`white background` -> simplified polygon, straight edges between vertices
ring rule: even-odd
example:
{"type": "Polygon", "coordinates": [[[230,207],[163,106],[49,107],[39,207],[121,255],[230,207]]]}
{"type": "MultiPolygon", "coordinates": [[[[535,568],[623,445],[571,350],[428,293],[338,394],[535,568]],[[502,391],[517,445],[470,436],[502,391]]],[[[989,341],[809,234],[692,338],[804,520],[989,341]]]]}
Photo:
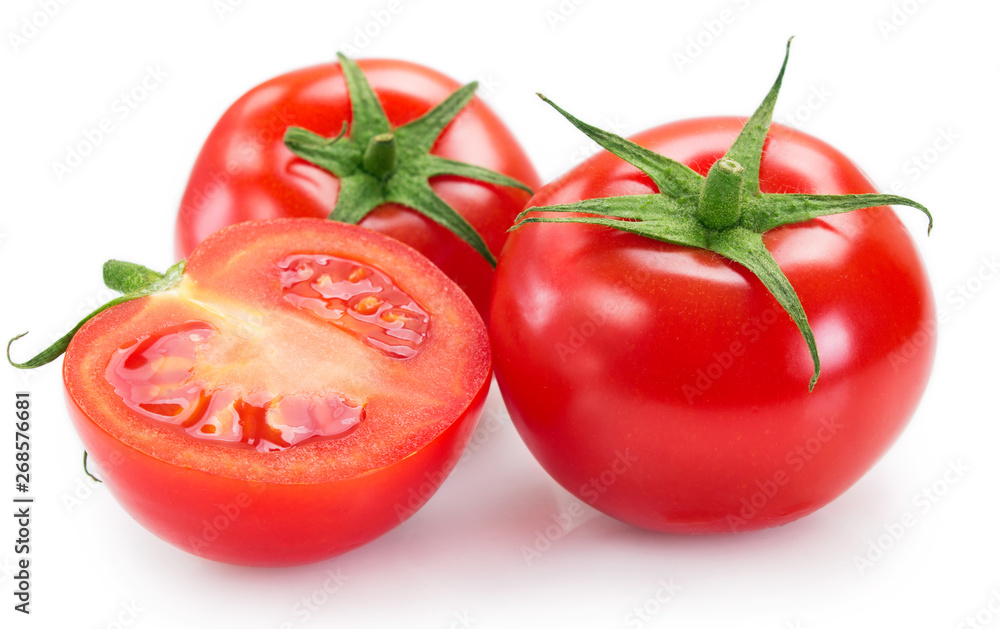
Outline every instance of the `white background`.
{"type": "Polygon", "coordinates": [[[366,547],[322,564],[279,570],[243,569],[207,562],[170,547],[132,521],[104,489],[87,484],[80,463],[82,449],[63,406],[59,363],[28,374],[0,368],[0,406],[9,423],[0,432],[0,501],[13,498],[13,391],[30,390],[34,401],[32,616],[12,612],[13,519],[0,525],[0,624],[19,627],[390,626],[425,627],[929,627],[1000,626],[1000,537],[996,536],[1000,471],[996,375],[998,290],[987,263],[998,254],[997,99],[999,8],[995,2],[736,0],[697,2],[399,0],[399,10],[384,27],[372,21],[390,2],[264,1],[66,2],[24,43],[25,19],[45,22],[37,0],[4,0],[0,15],[0,51],[1,337],[32,329],[18,355],[39,348],[103,299],[100,266],[108,258],[130,259],[161,270],[173,262],[174,215],[199,146],[225,108],[251,86],[286,71],[329,60],[365,26],[373,33],[360,55],[413,59],[462,80],[492,85],[484,96],[522,141],[546,181],[589,154],[592,145],[532,95],[540,89],[585,120],[629,134],[666,121],[701,115],[751,113],[773,81],[789,34],[796,37],[776,117],[830,142],[854,159],[883,191],[900,181],[902,191],[931,207],[938,225],[928,239],[918,212],[898,209],[925,256],[942,315],[934,375],[923,402],[904,435],[871,472],[833,504],[791,525],[758,533],[697,537],[655,535],[626,526],[589,509],[529,564],[522,555],[576,500],[551,481],[523,447],[494,389],[472,451],[427,506],[402,526],[366,547]],[[78,168],[60,180],[51,166],[106,116],[115,127],[78,168]],[[167,74],[125,120],[114,107],[120,93],[140,85],[149,68],[167,74]],[[915,521],[897,540],[885,533],[909,514],[915,521]],[[927,509],[914,499],[926,489],[934,498],[927,509]],[[870,553],[873,565],[860,571],[856,559],[870,553]],[[947,474],[950,465],[968,468],[960,477],[947,474]],[[680,68],[676,54],[697,54],[680,68]]]}

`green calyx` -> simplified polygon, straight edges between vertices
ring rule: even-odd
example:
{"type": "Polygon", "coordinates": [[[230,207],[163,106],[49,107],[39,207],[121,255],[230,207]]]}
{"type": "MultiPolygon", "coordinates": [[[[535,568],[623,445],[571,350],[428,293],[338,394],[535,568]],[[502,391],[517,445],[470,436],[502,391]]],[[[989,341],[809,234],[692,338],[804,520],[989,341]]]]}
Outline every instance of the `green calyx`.
{"type": "Polygon", "coordinates": [[[473,98],[478,83],[465,85],[421,117],[397,128],[392,128],[377,97],[356,63],[338,53],[351,101],[352,121],[349,134],[343,131],[336,138],[325,138],[301,127],[288,127],[284,137],[285,145],[296,155],[328,171],[340,179],[340,192],[329,219],[355,224],[380,205],[393,202],[411,208],[450,230],[471,246],[494,267],[496,260],[479,233],[460,214],[433,191],[428,180],[436,175],[453,175],[497,185],[515,187],[531,193],[531,189],[515,179],[484,168],[443,158],[430,153],[438,137],[452,120],[473,98]]]}
{"type": "Polygon", "coordinates": [[[793,287],[763,243],[762,233],[779,226],[802,222],[818,217],[885,205],[906,205],[922,211],[929,218],[928,234],[933,224],[931,214],[923,205],[904,197],[882,194],[829,195],[790,194],[765,194],[760,191],[759,175],[763,146],[787,63],[791,43],[789,39],[783,64],[776,80],[761,105],[745,124],[741,132],[724,157],[716,162],[705,178],[685,165],[578,120],[543,96],[539,96],[585,134],[611,153],[634,165],[650,177],[659,189],[657,194],[591,199],[564,205],[533,207],[521,213],[512,231],[530,223],[549,222],[571,222],[606,226],[674,244],[709,250],[740,264],[755,274],[790,316],[805,339],[813,361],[814,371],[808,387],[812,391],[820,375],[820,361],[813,333],[802,305],[793,287]],[[553,217],[547,213],[583,213],[591,216],[553,217]]]}
{"type": "Polygon", "coordinates": [[[186,263],[183,259],[162,274],[137,264],[114,260],[110,260],[104,264],[103,271],[104,282],[107,287],[122,294],[88,314],[71,330],[46,349],[27,361],[19,363],[12,360],[10,352],[13,343],[27,334],[27,332],[17,335],[9,341],[7,348],[7,359],[12,366],[22,369],[31,369],[48,364],[63,354],[74,336],[86,322],[98,314],[111,307],[134,299],[169,290],[176,286],[182,278],[186,263]]]}

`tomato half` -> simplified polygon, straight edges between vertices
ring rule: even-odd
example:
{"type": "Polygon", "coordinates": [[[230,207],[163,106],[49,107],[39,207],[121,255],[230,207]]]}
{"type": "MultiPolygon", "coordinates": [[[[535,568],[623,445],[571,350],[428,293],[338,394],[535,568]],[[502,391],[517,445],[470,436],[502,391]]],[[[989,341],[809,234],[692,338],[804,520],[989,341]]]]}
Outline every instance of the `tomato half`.
{"type": "MultiPolygon", "coordinates": [[[[745,268],[709,251],[678,246],[599,225],[536,223],[513,232],[499,259],[494,287],[491,330],[497,379],[515,426],[544,468],[568,490],[609,515],[645,528],[674,532],[708,532],[756,529],[786,523],[822,507],[854,484],[892,444],[912,414],[928,380],[934,351],[935,315],[928,279],[910,236],[891,209],[881,206],[787,225],[764,232],[764,243],[797,292],[814,332],[824,371],[812,393],[807,386],[814,368],[800,331],[760,280],[745,268]]],[[[760,189],[766,193],[842,194],[875,192],[860,170],[829,144],[775,123],[765,142],[760,173],[760,189]]],[[[693,119],[657,127],[630,139],[685,164],[704,176],[733,143],[746,119],[730,118],[693,119]]],[[[650,177],[605,151],[539,191],[527,207],[566,204],[589,198],[656,193],[650,177]]]]}
{"type": "Polygon", "coordinates": [[[460,457],[484,403],[492,371],[485,326],[468,298],[437,268],[406,245],[360,227],[318,219],[281,219],[238,224],[216,233],[192,252],[183,277],[173,289],[117,305],[92,318],[74,337],[65,354],[64,377],[71,417],[108,488],[135,519],[161,538],[194,554],[225,562],[258,565],[306,563],[335,555],[367,542],[402,522],[428,499],[460,457]]]}
{"type": "MultiPolygon", "coordinates": [[[[176,227],[177,256],[186,257],[196,245],[219,228],[241,221],[282,217],[328,217],[337,201],[341,181],[329,172],[293,154],[282,141],[288,127],[299,126],[326,137],[336,137],[351,120],[351,102],[340,64],[324,64],[283,74],[250,90],[227,110],[208,137],[196,161],[183,197],[176,227]]],[[[485,318],[493,270],[490,264],[452,232],[423,215],[399,204],[383,204],[360,221],[361,225],[396,238],[426,255],[467,293],[485,318]]],[[[535,189],[540,185],[536,171],[510,131],[482,100],[475,99],[447,126],[431,150],[434,155],[475,165],[510,176],[535,189]]],[[[360,60],[358,64],[376,94],[393,129],[419,117],[444,100],[460,86],[455,81],[429,68],[399,60],[360,60]]],[[[506,232],[530,195],[523,190],[447,175],[431,178],[432,190],[472,225],[495,256],[499,254],[506,237],[506,232]]]]}

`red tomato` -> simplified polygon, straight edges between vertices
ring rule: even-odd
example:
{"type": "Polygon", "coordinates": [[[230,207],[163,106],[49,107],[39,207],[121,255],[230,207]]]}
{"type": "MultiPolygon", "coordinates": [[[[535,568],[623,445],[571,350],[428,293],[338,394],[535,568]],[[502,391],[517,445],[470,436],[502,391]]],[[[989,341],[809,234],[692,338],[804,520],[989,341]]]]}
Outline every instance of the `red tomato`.
{"type": "MultiPolygon", "coordinates": [[[[326,137],[338,136],[345,122],[351,122],[351,104],[340,64],[327,64],[285,73],[250,90],[227,110],[207,139],[194,166],[177,219],[176,244],[179,257],[187,257],[198,243],[220,228],[240,221],[281,217],[327,217],[334,208],[340,187],[338,177],[294,155],[282,142],[287,127],[299,126],[326,137]]],[[[388,204],[379,207],[358,224],[391,236],[420,251],[466,291],[484,317],[488,309],[492,266],[457,236],[426,217],[400,205],[388,204]]],[[[500,119],[481,100],[473,99],[443,132],[431,152],[447,159],[471,163],[515,178],[534,190],[541,182],[523,150],[500,119]]],[[[429,68],[398,60],[360,60],[358,64],[377,95],[393,129],[421,116],[460,87],[455,81],[429,68]]],[[[495,256],[499,253],[513,220],[530,195],[523,190],[479,182],[456,176],[439,176],[431,179],[431,188],[477,230],[495,256]]]]}
{"type": "Polygon", "coordinates": [[[483,406],[491,375],[487,333],[471,302],[431,262],[397,241],[355,226],[317,219],[285,219],[239,224],[216,233],[192,252],[181,282],[173,289],[117,305],[92,318],[72,339],[64,359],[64,378],[72,420],[111,492],[135,519],[162,539],[197,555],[229,563],[263,565],[307,563],[336,555],[371,540],[402,522],[427,500],[459,458],[483,406]]]}
{"type": "MultiPolygon", "coordinates": [[[[760,280],[745,268],[711,252],[673,245],[603,226],[543,223],[524,226],[511,235],[499,259],[494,286],[491,328],[497,379],[516,427],[543,467],[565,488],[603,512],[640,527],[669,532],[708,532],[755,529],[786,523],[822,507],[854,484],[893,443],[914,411],[928,379],[934,351],[935,321],[932,295],[922,263],[905,228],[890,209],[881,207],[820,218],[767,231],[763,242],[795,288],[813,328],[824,371],[812,393],[807,388],[814,368],[800,331],[760,280]]],[[[875,192],[858,168],[832,147],[803,133],[776,124],[771,127],[762,158],[760,182],[763,193],[847,194],[875,192]]],[[[706,174],[739,135],[743,118],[705,118],[664,125],[634,136],[633,141],[706,174]]],[[[570,203],[589,198],[656,193],[652,180],[624,161],[604,151],[538,192],[527,207],[570,203]]]]}

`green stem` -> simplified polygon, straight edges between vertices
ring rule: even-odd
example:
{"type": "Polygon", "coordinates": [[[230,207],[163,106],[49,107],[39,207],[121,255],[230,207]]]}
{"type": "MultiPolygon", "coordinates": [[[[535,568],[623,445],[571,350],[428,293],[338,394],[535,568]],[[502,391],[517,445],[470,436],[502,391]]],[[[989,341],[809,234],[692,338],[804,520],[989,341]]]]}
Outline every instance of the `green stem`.
{"type": "Polygon", "coordinates": [[[550,101],[542,97],[572,124],[605,149],[634,166],[651,178],[658,190],[657,194],[586,199],[580,202],[550,206],[532,206],[520,214],[511,231],[529,223],[579,223],[609,227],[677,245],[709,250],[743,266],[755,275],[791,317],[805,341],[814,364],[808,390],[812,391],[820,375],[820,360],[816,340],[803,306],[789,280],[764,244],[763,234],[774,228],[859,209],[891,205],[907,205],[922,211],[928,217],[928,231],[934,222],[927,208],[911,199],[887,194],[856,194],[840,195],[765,193],[760,189],[760,170],[764,146],[789,55],[790,39],[781,70],[763,102],[748,120],[725,156],[713,164],[706,177],[675,161],[611,133],[584,123],[550,101]],[[576,215],[559,217],[559,212],[576,215]]]}
{"type": "Polygon", "coordinates": [[[84,449],[83,460],[83,465],[85,473],[90,478],[97,483],[103,484],[103,481],[95,476],[89,471],[88,466],[88,452],[84,449]]]}
{"type": "Polygon", "coordinates": [[[295,155],[331,173],[340,180],[340,188],[329,219],[356,224],[381,205],[390,203],[407,207],[453,232],[493,266],[496,259],[483,238],[461,213],[439,197],[430,187],[430,180],[443,174],[499,186],[509,186],[525,191],[524,202],[531,193],[529,186],[510,177],[477,165],[450,160],[431,152],[451,122],[475,97],[476,83],[472,82],[460,88],[419,117],[399,126],[392,127],[378,97],[358,65],[343,55],[338,54],[351,105],[350,130],[345,136],[346,124],[337,138],[329,139],[300,127],[288,127],[284,137],[285,145],[295,155]]]}
{"type": "Polygon", "coordinates": [[[701,223],[710,229],[719,230],[734,226],[739,220],[741,215],[740,198],[745,169],[736,161],[727,157],[722,157],[709,170],[699,201],[697,216],[701,223]]]}
{"type": "Polygon", "coordinates": [[[103,267],[105,285],[122,294],[96,309],[87,315],[71,330],[47,348],[32,358],[24,362],[15,362],[11,357],[11,347],[13,343],[24,336],[27,332],[17,335],[7,343],[7,361],[14,367],[21,369],[33,369],[52,362],[66,351],[75,334],[91,319],[107,309],[134,299],[170,290],[181,281],[187,261],[182,260],[171,267],[164,273],[158,273],[140,265],[116,260],[109,260],[103,267]]]}
{"type": "Polygon", "coordinates": [[[384,181],[395,172],[397,165],[397,147],[394,133],[381,133],[372,137],[363,154],[362,162],[364,170],[375,178],[384,181]]]}

